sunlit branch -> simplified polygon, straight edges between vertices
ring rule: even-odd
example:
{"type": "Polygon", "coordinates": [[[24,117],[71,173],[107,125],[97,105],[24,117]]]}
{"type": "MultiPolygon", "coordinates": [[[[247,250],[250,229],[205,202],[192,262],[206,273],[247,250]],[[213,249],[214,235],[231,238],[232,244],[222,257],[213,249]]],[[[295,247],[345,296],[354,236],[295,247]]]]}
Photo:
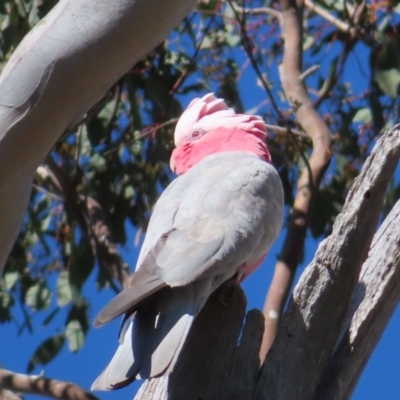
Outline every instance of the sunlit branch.
{"type": "Polygon", "coordinates": [[[348,24],[338,19],[326,10],[320,6],[316,5],[312,0],[304,0],[304,4],[313,11],[331,23],[335,26],[340,30],[344,32],[349,32],[351,28],[352,27],[348,24]]]}
{"type": "Polygon", "coordinates": [[[15,373],[4,369],[0,369],[0,388],[23,394],[32,394],[49,397],[54,399],[65,400],[98,400],[98,398],[92,394],[87,392],[80,387],[72,383],[43,377],[44,376],[35,376],[15,373]]]}
{"type": "Polygon", "coordinates": [[[277,10],[270,7],[251,8],[247,8],[241,7],[236,4],[232,3],[230,3],[231,7],[237,12],[241,14],[254,15],[264,15],[266,14],[278,19],[280,23],[282,17],[281,12],[277,10]]]}
{"type": "Polygon", "coordinates": [[[316,71],[320,69],[320,65],[313,65],[299,75],[300,80],[305,81],[307,77],[311,75],[316,71]]]}
{"type": "Polygon", "coordinates": [[[274,276],[264,306],[265,328],[263,341],[260,353],[260,360],[264,359],[275,338],[280,318],[290,291],[299,261],[304,248],[304,243],[308,226],[312,211],[315,194],[330,159],[331,133],[322,119],[315,110],[301,78],[302,70],[302,43],[303,5],[302,1],[281,0],[283,21],[282,26],[282,33],[285,43],[284,55],[280,70],[280,75],[283,88],[300,124],[313,142],[313,151],[308,164],[302,172],[298,182],[297,191],[283,247],[276,266],[274,276]]]}

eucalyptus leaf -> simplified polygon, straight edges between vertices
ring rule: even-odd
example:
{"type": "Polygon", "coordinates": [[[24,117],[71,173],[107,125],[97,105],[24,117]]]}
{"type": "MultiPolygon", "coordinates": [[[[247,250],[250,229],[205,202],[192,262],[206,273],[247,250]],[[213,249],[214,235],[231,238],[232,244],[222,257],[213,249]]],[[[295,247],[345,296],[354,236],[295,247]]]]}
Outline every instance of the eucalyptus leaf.
{"type": "Polygon", "coordinates": [[[362,108],[357,110],[353,118],[353,122],[357,122],[368,123],[372,121],[372,114],[370,108],[362,108]]]}
{"type": "Polygon", "coordinates": [[[27,372],[30,374],[37,365],[45,365],[55,358],[61,350],[65,342],[65,334],[58,334],[54,336],[47,339],[40,344],[35,351],[33,355],[29,361],[27,368],[27,372]]]}
{"type": "Polygon", "coordinates": [[[9,271],[11,272],[7,272],[4,276],[5,285],[7,290],[9,290],[13,288],[17,281],[19,276],[19,273],[16,271],[9,271]]]}
{"type": "Polygon", "coordinates": [[[57,302],[60,307],[62,307],[72,302],[77,297],[76,293],[77,289],[73,287],[73,283],[72,285],[69,278],[69,271],[62,271],[59,275],[57,281],[57,302]]]}
{"type": "Polygon", "coordinates": [[[48,286],[46,281],[40,281],[28,289],[25,295],[25,303],[29,306],[34,310],[39,310],[48,308],[51,302],[52,294],[48,286]]]}
{"type": "Polygon", "coordinates": [[[72,352],[76,352],[82,348],[85,340],[85,335],[83,331],[82,327],[79,321],[75,320],[71,320],[68,324],[66,328],[66,337],[68,341],[68,344],[69,348],[72,352]]]}
{"type": "Polygon", "coordinates": [[[384,70],[380,70],[376,71],[375,79],[379,86],[382,91],[386,94],[393,98],[397,98],[398,97],[400,81],[400,73],[399,69],[395,68],[384,70]]]}

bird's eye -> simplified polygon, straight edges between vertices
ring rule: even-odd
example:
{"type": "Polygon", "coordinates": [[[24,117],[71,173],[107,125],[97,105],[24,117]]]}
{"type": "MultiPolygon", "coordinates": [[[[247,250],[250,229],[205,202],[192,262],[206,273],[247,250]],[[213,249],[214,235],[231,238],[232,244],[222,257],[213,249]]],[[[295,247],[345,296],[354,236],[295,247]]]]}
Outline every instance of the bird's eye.
{"type": "Polygon", "coordinates": [[[191,140],[196,140],[203,136],[205,132],[202,130],[195,130],[190,133],[189,138],[191,140]]]}

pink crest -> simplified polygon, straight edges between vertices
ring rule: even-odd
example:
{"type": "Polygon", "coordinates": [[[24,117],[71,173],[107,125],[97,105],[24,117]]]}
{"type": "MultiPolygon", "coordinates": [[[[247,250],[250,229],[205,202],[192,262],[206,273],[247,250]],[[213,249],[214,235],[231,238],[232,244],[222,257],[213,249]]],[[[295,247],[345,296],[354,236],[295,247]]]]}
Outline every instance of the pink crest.
{"type": "Polygon", "coordinates": [[[176,126],[174,140],[176,147],[171,158],[171,167],[178,175],[185,172],[208,155],[228,151],[243,151],[252,153],[270,163],[270,156],[264,141],[266,137],[266,131],[264,122],[261,117],[252,115],[236,114],[233,109],[229,108],[223,99],[216,98],[212,92],[200,98],[194,99],[183,113],[176,126]]]}

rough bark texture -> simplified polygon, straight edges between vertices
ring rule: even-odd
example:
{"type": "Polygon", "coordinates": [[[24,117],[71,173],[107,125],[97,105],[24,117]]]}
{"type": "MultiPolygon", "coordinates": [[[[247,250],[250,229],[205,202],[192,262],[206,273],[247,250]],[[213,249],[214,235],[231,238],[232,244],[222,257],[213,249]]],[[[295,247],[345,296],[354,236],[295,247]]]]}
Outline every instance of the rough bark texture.
{"type": "Polygon", "coordinates": [[[313,260],[303,273],[295,289],[292,300],[284,317],[276,339],[268,355],[260,379],[263,385],[258,385],[255,399],[263,399],[267,397],[275,400],[300,399],[308,400],[314,398],[319,381],[333,351],[355,287],[362,264],[366,258],[377,223],[386,187],[396,167],[400,153],[400,129],[393,129],[380,139],[348,194],[343,210],[336,219],[331,235],[320,244],[313,260]]]}
{"type": "Polygon", "coordinates": [[[135,400],[184,399],[220,400],[225,399],[271,399],[275,400],[344,399],[350,396],[366,362],[399,300],[400,272],[400,229],[398,225],[400,206],[396,206],[376,235],[367,261],[365,262],[377,222],[386,186],[394,171],[400,155],[400,125],[386,133],[378,142],[349,193],[343,211],[337,218],[331,236],[321,243],[314,259],[306,269],[297,285],[291,302],[285,314],[276,339],[261,371],[259,371],[257,352],[261,342],[262,323],[258,311],[249,311],[244,329],[241,333],[245,309],[244,297],[239,288],[230,288],[221,299],[219,290],[209,301],[191,330],[189,340],[183,350],[176,369],[170,376],[152,380],[144,383],[135,400]]]}
{"type": "Polygon", "coordinates": [[[318,398],[326,400],[343,399],[350,399],[353,391],[369,358],[400,301],[400,201],[398,201],[380,228],[373,241],[367,261],[363,265],[362,270],[350,304],[348,315],[334,353],[319,386],[318,398]]]}

